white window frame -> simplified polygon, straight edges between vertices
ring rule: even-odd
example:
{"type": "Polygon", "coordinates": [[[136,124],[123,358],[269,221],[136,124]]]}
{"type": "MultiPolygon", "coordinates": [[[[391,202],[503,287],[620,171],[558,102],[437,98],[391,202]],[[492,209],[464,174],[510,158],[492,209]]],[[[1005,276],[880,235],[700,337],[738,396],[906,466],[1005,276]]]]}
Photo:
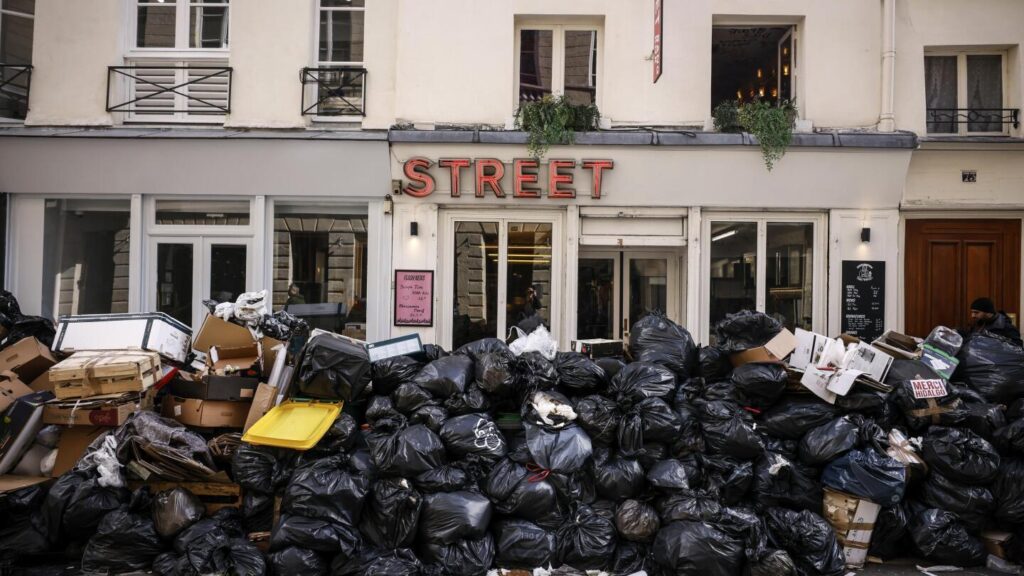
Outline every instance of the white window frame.
{"type": "MultiPolygon", "coordinates": [[[[968,98],[967,61],[967,56],[999,56],[1001,63],[1001,79],[1002,91],[1000,108],[1006,109],[1009,97],[1009,76],[1007,63],[1008,53],[1004,50],[981,49],[975,50],[935,50],[925,49],[924,57],[957,57],[957,109],[968,109],[969,97],[968,98]]],[[[926,134],[937,136],[1000,136],[1009,134],[1013,126],[1003,123],[1001,131],[968,131],[969,123],[957,123],[957,132],[952,133],[928,132],[928,120],[926,111],[925,124],[926,134]]],[[[927,110],[927,80],[925,76],[925,106],[927,110]]],[[[927,66],[925,66],[925,75],[927,75],[927,66]]]]}
{"type": "MultiPolygon", "coordinates": [[[[367,37],[365,13],[367,7],[326,7],[322,5],[322,0],[314,0],[313,38],[311,66],[315,68],[346,67],[356,67],[365,68],[366,41],[367,37]],[[320,60],[319,54],[320,38],[320,19],[323,12],[364,12],[363,43],[364,61],[342,61],[320,60]]],[[[322,116],[316,115],[312,117],[313,122],[338,123],[362,122],[364,116],[357,115],[322,116]]],[[[366,79],[364,79],[361,96],[364,109],[366,108],[366,79]]],[[[304,87],[316,97],[317,85],[304,87]]],[[[304,97],[309,97],[308,92],[304,97]]]]}
{"type": "MultiPolygon", "coordinates": [[[[599,23],[536,23],[527,20],[516,24],[515,28],[514,51],[514,77],[513,110],[518,109],[520,102],[520,81],[521,33],[525,30],[552,30],[552,95],[559,95],[564,94],[565,81],[565,33],[571,31],[579,31],[596,32],[595,39],[597,54],[597,77],[595,85],[595,105],[600,109],[603,103],[603,96],[602,83],[605,76],[604,71],[604,46],[603,26],[599,23]]],[[[592,78],[595,70],[590,70],[590,75],[592,78]]]]}
{"type": "Polygon", "coordinates": [[[232,36],[231,21],[232,10],[230,0],[225,0],[222,5],[227,8],[228,34],[227,46],[220,48],[189,48],[190,8],[195,7],[220,7],[220,4],[204,4],[190,0],[174,0],[176,9],[175,24],[175,47],[137,47],[138,10],[140,6],[151,5],[160,6],[154,0],[125,0],[127,16],[126,59],[143,58],[162,58],[182,60],[203,59],[226,59],[230,52],[230,45],[232,36]]]}
{"type": "MultiPolygon", "coordinates": [[[[2,22],[4,17],[6,16],[18,18],[25,18],[30,21],[33,28],[33,37],[34,35],[34,13],[30,14],[5,8],[2,8],[3,4],[2,0],[0,0],[0,33],[2,33],[2,22]]],[[[25,120],[14,118],[0,117],[0,124],[4,124],[8,123],[15,124],[23,124],[25,120]]],[[[32,58],[28,64],[31,65],[34,58],[34,46],[33,51],[32,58]]]]}
{"type": "Polygon", "coordinates": [[[442,225],[439,237],[439,282],[440,298],[437,313],[437,324],[439,328],[439,342],[447,348],[451,349],[453,336],[452,313],[454,302],[454,254],[452,248],[455,223],[460,221],[479,222],[498,222],[499,235],[498,283],[496,299],[498,324],[495,336],[504,340],[509,329],[506,325],[508,237],[507,222],[548,223],[552,224],[551,294],[544,294],[549,308],[549,322],[552,337],[559,342],[561,334],[565,279],[564,253],[566,241],[564,230],[565,211],[547,210],[468,210],[454,209],[444,211],[439,219],[442,225]]]}
{"type": "Polygon", "coordinates": [[[711,226],[713,222],[757,222],[757,247],[755,309],[763,313],[766,309],[767,289],[767,227],[769,223],[809,223],[814,225],[812,293],[813,303],[813,331],[824,334],[828,325],[827,288],[827,213],[710,212],[702,214],[702,236],[706,239],[701,250],[701,324],[700,329],[702,342],[709,342],[710,330],[710,300],[711,226]]]}

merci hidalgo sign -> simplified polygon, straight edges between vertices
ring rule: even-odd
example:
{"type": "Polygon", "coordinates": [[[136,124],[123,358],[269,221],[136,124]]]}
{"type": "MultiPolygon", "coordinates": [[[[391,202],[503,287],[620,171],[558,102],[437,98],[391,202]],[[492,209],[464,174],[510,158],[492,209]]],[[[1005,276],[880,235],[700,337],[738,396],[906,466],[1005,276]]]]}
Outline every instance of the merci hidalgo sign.
{"type": "MultiPolygon", "coordinates": [[[[506,173],[506,164],[495,158],[442,158],[437,161],[436,166],[447,169],[452,198],[461,197],[461,177],[466,170],[474,181],[474,196],[481,199],[491,192],[496,198],[526,198],[573,199],[577,198],[577,190],[573,186],[577,168],[591,173],[590,197],[596,200],[601,198],[604,171],[614,169],[614,162],[608,159],[575,161],[562,159],[551,159],[547,161],[547,176],[542,183],[540,173],[540,161],[533,159],[514,159],[511,164],[511,190],[504,190],[501,182],[506,173]]],[[[426,198],[437,190],[437,179],[428,170],[436,164],[432,160],[424,157],[412,157],[405,161],[403,171],[409,182],[402,190],[403,194],[419,198],[426,198]]]]}

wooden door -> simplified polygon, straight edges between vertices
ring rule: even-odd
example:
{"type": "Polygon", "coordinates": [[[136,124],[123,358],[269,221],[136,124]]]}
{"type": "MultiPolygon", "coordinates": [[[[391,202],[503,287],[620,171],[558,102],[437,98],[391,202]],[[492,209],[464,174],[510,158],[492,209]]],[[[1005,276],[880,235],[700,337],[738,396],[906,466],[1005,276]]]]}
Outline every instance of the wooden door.
{"type": "Polygon", "coordinates": [[[924,338],[936,324],[956,328],[969,324],[969,304],[978,297],[991,297],[999,309],[1019,317],[1021,260],[1021,221],[1012,219],[988,220],[947,220],[909,219],[906,225],[905,285],[906,333],[924,338]]]}

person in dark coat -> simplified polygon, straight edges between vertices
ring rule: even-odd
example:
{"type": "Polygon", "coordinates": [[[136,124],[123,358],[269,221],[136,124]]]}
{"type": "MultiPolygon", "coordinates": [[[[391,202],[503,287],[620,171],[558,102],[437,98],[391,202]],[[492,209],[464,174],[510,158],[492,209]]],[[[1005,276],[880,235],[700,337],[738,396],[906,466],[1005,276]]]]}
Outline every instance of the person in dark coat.
{"type": "Polygon", "coordinates": [[[997,312],[994,302],[989,298],[982,297],[977,299],[971,304],[970,311],[972,323],[965,336],[982,331],[987,331],[1008,339],[1018,346],[1022,346],[1021,334],[1018,328],[1014,326],[1007,314],[1001,310],[997,312]]]}

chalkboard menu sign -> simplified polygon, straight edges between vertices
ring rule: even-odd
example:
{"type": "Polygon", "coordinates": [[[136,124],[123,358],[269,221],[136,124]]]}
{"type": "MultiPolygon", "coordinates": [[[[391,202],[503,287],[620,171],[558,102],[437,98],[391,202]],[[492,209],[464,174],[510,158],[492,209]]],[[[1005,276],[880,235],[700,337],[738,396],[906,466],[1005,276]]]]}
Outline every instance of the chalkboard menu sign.
{"type": "Polygon", "coordinates": [[[416,326],[429,327],[433,325],[433,271],[427,270],[396,270],[395,277],[394,326],[416,326]]]}
{"type": "Polygon", "coordinates": [[[842,261],[842,332],[854,335],[861,339],[869,342],[881,336],[884,332],[885,304],[885,261],[842,261]]]}

